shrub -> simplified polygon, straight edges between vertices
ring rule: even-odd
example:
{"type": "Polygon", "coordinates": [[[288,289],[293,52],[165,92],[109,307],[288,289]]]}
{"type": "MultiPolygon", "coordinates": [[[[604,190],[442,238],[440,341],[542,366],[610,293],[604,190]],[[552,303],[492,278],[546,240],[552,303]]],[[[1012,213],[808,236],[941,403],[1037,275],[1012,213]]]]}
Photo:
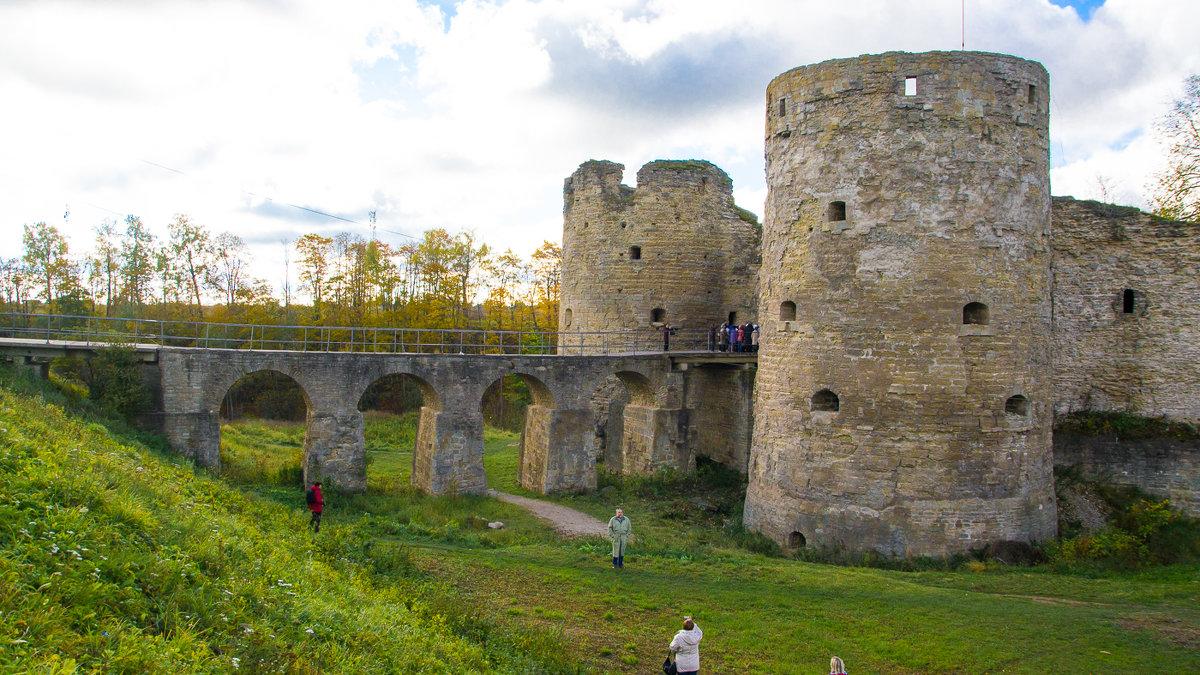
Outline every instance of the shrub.
{"type": "MultiPolygon", "coordinates": [[[[1200,559],[1200,521],[1190,519],[1171,509],[1169,500],[1154,501],[1141,497],[1134,502],[1123,504],[1109,524],[1099,532],[1065,538],[1047,548],[1052,560],[1060,565],[1073,566],[1090,562],[1121,569],[1137,569],[1153,564],[1170,564],[1200,559]]],[[[1109,495],[1126,495],[1133,490],[1109,488],[1109,495]]]]}
{"type": "Polygon", "coordinates": [[[117,345],[100,349],[93,358],[88,361],[87,384],[90,398],[110,412],[127,418],[132,417],[146,410],[151,402],[150,390],[143,379],[136,351],[132,347],[117,345]]]}

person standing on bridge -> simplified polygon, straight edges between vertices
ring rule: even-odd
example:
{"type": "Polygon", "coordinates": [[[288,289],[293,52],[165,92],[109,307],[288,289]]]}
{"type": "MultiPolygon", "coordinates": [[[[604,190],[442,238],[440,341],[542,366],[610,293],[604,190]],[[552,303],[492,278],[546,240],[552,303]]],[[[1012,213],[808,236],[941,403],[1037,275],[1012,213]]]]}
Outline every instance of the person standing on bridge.
{"type": "Polygon", "coordinates": [[[318,533],[324,504],[321,488],[322,484],[321,481],[315,481],[306,492],[306,502],[311,514],[310,524],[314,533],[318,533]]]}
{"type": "Polygon", "coordinates": [[[622,508],[617,508],[614,515],[608,523],[608,530],[609,536],[612,541],[612,568],[617,569],[623,569],[623,560],[627,542],[631,532],[631,525],[629,519],[624,516],[622,508]]]}

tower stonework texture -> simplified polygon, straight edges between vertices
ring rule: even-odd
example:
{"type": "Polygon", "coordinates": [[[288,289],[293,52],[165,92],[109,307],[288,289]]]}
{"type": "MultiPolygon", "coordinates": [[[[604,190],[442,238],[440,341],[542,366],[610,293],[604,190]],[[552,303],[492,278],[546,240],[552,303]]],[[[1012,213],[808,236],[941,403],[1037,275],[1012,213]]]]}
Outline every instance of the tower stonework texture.
{"type": "Polygon", "coordinates": [[[942,554],[998,540],[1043,540],[1056,534],[1051,445],[1052,412],[1048,74],[1039,63],[1003,55],[966,52],[871,55],[796,68],[777,77],[767,89],[766,147],[768,195],[765,213],[758,315],[762,324],[745,523],[787,546],[819,545],[902,554],[942,554]]]}
{"type": "MultiPolygon", "coordinates": [[[[585,162],[565,182],[562,280],[559,324],[561,332],[572,333],[645,329],[648,341],[652,339],[652,330],[666,323],[685,330],[707,329],[734,314],[739,321],[749,320],[756,305],[759,241],[759,228],[753,215],[734,206],[730,177],[710,162],[694,160],[650,162],[638,170],[636,190],[621,184],[624,165],[596,160],[585,162]]],[[[568,336],[563,342],[569,348],[572,342],[568,336]]]]}

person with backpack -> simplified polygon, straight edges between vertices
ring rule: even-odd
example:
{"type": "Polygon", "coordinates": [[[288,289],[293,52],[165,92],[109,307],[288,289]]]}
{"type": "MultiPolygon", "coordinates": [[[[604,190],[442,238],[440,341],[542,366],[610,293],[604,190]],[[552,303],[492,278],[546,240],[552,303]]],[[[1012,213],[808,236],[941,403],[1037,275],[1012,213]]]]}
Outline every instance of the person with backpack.
{"type": "Polygon", "coordinates": [[[314,533],[318,533],[320,528],[321,515],[323,510],[324,502],[321,490],[322,485],[321,481],[315,481],[306,491],[306,502],[311,514],[310,524],[314,533]]]}

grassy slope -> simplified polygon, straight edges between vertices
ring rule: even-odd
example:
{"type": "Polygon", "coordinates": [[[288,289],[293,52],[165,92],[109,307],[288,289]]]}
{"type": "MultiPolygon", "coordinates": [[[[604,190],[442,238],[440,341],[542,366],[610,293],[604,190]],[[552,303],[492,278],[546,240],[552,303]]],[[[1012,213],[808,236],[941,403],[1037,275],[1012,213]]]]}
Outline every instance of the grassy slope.
{"type": "MultiPolygon", "coordinates": [[[[1187,671],[1200,668],[1200,570],[1191,565],[1096,579],[1032,569],[985,568],[914,573],[835,567],[762,556],[738,550],[721,530],[725,515],[702,507],[726,504],[728,485],[691,485],[686,495],[673,495],[669,484],[647,491],[645,486],[618,484],[606,493],[553,498],[604,518],[620,503],[633,515],[637,535],[626,572],[616,574],[606,565],[607,545],[599,540],[558,542],[538,523],[499,511],[503,506],[491,500],[432,500],[411,495],[379,472],[372,481],[392,494],[355,498],[335,517],[349,523],[369,512],[382,544],[407,549],[414,565],[426,578],[442,579],[464,590],[492,623],[562,630],[567,648],[603,672],[642,672],[654,667],[682,614],[695,614],[705,629],[704,659],[711,673],[819,673],[832,653],[846,658],[855,673],[1126,672],[1152,663],[1161,669],[1187,671]],[[501,532],[473,532],[457,526],[474,511],[507,521],[510,526],[501,532]]],[[[485,463],[491,485],[516,492],[516,435],[488,432],[485,463]]]]}
{"type": "Polygon", "coordinates": [[[404,576],[411,567],[402,552],[371,552],[371,539],[346,524],[315,539],[307,530],[303,507],[284,507],[194,475],[190,467],[113,437],[105,427],[70,419],[59,408],[0,389],[0,574],[0,672],[231,672],[240,668],[256,672],[347,673],[574,672],[558,658],[534,658],[532,648],[550,641],[532,633],[488,631],[464,613],[436,609],[456,605],[452,591],[409,583],[404,576]]]}
{"type": "MultiPolygon", "coordinates": [[[[401,479],[411,455],[396,447],[397,431],[369,432],[371,494],[333,500],[320,538],[308,537],[298,487],[257,483],[288,464],[257,455],[293,456],[298,445],[296,428],[224,430],[231,475],[246,492],[194,477],[188,467],[119,442],[100,426],[80,424],[31,399],[0,393],[0,598],[0,671],[54,670],[56,661],[116,672],[227,672],[235,668],[300,672],[572,672],[572,657],[590,662],[597,673],[654,671],[681,614],[695,614],[706,632],[703,653],[708,673],[820,673],[833,652],[847,659],[854,673],[1125,672],[1147,668],[1191,673],[1200,667],[1200,579],[1194,566],[1094,579],[1033,570],[901,572],[834,567],[750,554],[735,548],[719,526],[726,517],[691,502],[691,496],[646,497],[625,485],[602,495],[558,498],[604,517],[616,501],[632,512],[638,536],[625,573],[608,570],[604,541],[560,542],[540,523],[515,507],[482,497],[430,498],[412,492],[401,479]],[[504,530],[473,529],[472,517],[507,522],[504,530]]],[[[515,435],[489,433],[485,462],[493,486],[515,487],[515,435]]],[[[721,502],[710,489],[702,499],[721,502]]]]}

